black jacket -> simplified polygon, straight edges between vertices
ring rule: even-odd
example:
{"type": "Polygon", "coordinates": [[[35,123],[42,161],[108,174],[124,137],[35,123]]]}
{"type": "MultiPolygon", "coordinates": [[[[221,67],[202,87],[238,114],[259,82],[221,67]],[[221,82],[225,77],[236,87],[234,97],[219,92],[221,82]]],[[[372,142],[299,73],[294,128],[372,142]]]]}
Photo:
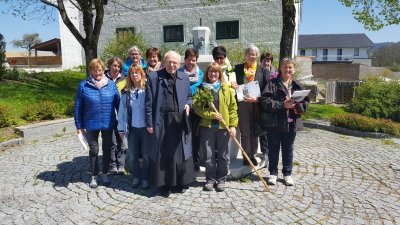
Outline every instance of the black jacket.
{"type": "MultiPolygon", "coordinates": [[[[278,130],[288,132],[289,130],[288,116],[294,120],[295,126],[298,130],[304,127],[303,126],[300,114],[295,114],[293,109],[288,110],[284,108],[284,102],[288,94],[287,90],[284,85],[280,75],[276,78],[269,81],[263,90],[261,95],[260,102],[262,112],[270,115],[275,114],[275,115],[268,117],[274,120],[269,122],[272,123],[267,126],[270,127],[276,127],[278,130]]],[[[299,81],[293,79],[292,83],[291,94],[295,91],[300,90],[304,90],[304,88],[299,81]]],[[[307,97],[299,104],[305,111],[307,106],[309,102],[309,98],[307,97]]]]}

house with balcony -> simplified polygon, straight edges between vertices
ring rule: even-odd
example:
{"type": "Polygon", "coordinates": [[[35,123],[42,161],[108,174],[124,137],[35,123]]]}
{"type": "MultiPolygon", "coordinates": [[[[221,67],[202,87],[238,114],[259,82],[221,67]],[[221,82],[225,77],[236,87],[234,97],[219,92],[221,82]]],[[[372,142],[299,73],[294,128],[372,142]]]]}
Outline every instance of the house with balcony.
{"type": "Polygon", "coordinates": [[[319,34],[299,35],[298,48],[297,54],[301,56],[312,56],[315,63],[327,63],[331,62],[342,63],[356,63],[371,66],[371,60],[368,56],[367,50],[375,44],[363,33],[357,33],[353,34],[319,34]]]}

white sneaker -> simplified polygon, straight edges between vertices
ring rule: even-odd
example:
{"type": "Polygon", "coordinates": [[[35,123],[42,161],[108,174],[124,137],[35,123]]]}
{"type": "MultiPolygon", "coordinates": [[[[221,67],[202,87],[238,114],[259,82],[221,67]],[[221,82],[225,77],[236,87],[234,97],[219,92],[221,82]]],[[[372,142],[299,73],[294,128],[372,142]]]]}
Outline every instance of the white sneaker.
{"type": "Polygon", "coordinates": [[[92,188],[97,188],[98,184],[97,183],[97,176],[92,176],[91,183],[90,181],[89,187],[92,188]]]}
{"type": "Polygon", "coordinates": [[[294,182],[292,176],[288,175],[290,176],[284,176],[284,179],[286,186],[293,186],[294,184],[294,182]]]}
{"type": "Polygon", "coordinates": [[[270,175],[270,176],[267,182],[269,185],[276,185],[277,181],[277,176],[275,175],[270,175]]]}

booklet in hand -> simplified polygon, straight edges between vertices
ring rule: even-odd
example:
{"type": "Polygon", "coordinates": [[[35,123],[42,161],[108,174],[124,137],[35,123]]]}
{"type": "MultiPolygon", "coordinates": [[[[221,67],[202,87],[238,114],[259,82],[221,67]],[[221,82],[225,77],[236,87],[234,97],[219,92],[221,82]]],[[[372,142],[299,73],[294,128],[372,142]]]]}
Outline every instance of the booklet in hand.
{"type": "Polygon", "coordinates": [[[252,81],[250,82],[245,84],[239,85],[236,91],[236,93],[238,101],[244,101],[244,97],[250,95],[256,98],[261,96],[261,93],[258,81],[252,81]]]}
{"type": "Polygon", "coordinates": [[[86,133],[79,133],[78,135],[78,139],[80,142],[80,143],[85,151],[88,151],[89,147],[88,148],[88,143],[86,133]]]}
{"type": "Polygon", "coordinates": [[[297,102],[301,102],[310,92],[310,90],[301,90],[299,91],[294,91],[292,95],[291,96],[292,101],[297,102]]]}

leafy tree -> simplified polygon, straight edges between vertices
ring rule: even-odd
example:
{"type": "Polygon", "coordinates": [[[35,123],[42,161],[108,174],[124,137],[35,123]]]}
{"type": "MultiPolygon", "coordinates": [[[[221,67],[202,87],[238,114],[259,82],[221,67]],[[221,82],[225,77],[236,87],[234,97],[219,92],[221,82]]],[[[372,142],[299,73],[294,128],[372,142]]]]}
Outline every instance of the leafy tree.
{"type": "Polygon", "coordinates": [[[352,7],[355,19],[362,23],[366,29],[371,30],[378,30],[384,27],[384,26],[400,24],[400,4],[398,0],[345,0],[338,0],[347,7],[352,7]]]}
{"type": "Polygon", "coordinates": [[[372,64],[375,66],[385,67],[389,67],[395,65],[400,65],[400,43],[391,43],[389,44],[384,46],[373,52],[372,57],[372,64]]]}
{"type": "Polygon", "coordinates": [[[12,43],[15,47],[25,48],[27,49],[29,54],[28,57],[28,65],[30,65],[30,60],[32,48],[33,46],[42,42],[40,38],[38,33],[34,33],[30,34],[24,34],[22,40],[13,40],[12,43]]]}
{"type": "Polygon", "coordinates": [[[5,61],[5,54],[6,42],[4,41],[4,37],[0,32],[0,80],[1,80],[5,72],[5,69],[3,63],[5,63],[6,59],[5,61]]]}
{"type": "Polygon", "coordinates": [[[111,57],[115,57],[113,56],[119,57],[123,60],[127,59],[128,53],[128,49],[135,45],[139,47],[142,51],[145,51],[148,47],[148,45],[144,40],[141,34],[139,33],[134,33],[130,31],[124,31],[126,32],[122,32],[118,33],[117,37],[109,40],[108,41],[101,55],[101,58],[106,61],[107,60],[111,57]]]}

